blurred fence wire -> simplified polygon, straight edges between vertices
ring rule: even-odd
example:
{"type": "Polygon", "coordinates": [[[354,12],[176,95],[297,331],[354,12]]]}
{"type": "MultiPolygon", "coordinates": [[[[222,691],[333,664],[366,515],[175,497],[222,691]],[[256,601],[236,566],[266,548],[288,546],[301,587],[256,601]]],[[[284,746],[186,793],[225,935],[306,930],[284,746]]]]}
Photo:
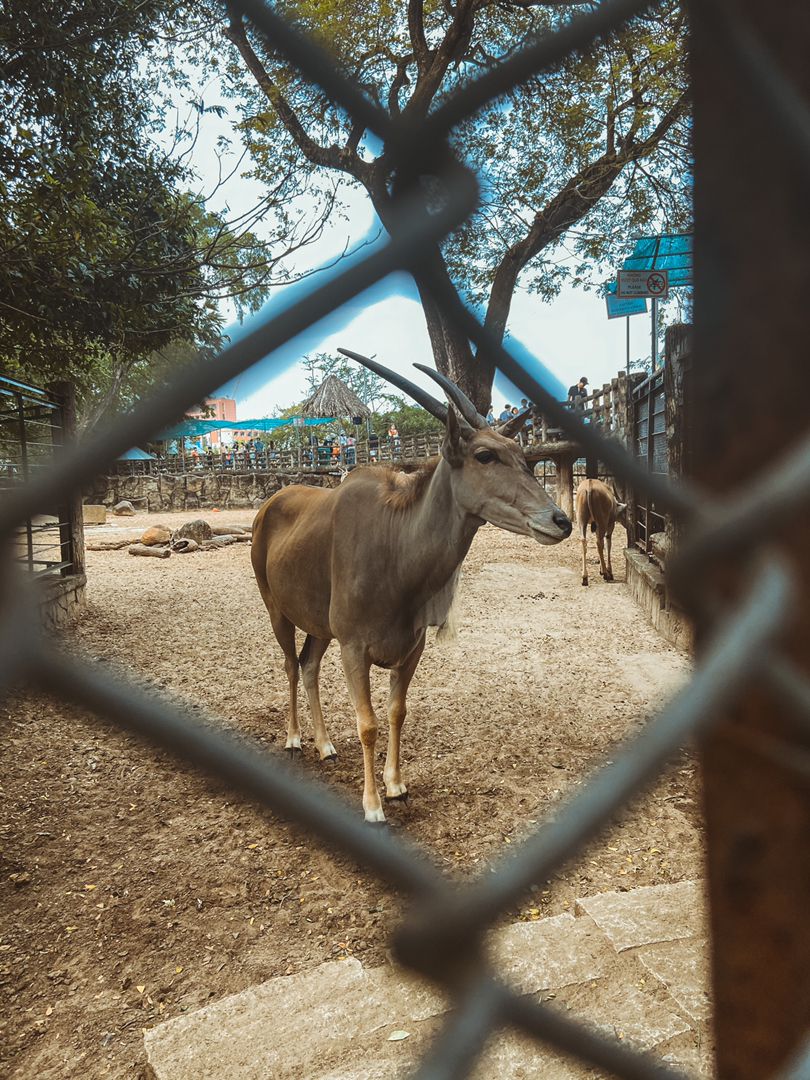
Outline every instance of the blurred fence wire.
{"type": "MultiPolygon", "coordinates": [[[[416,1073],[423,1080],[442,1080],[469,1075],[489,1035],[504,1024],[516,1027],[595,1068],[626,1078],[673,1077],[673,1070],[545,1005],[517,995],[488,966],[485,939],[488,930],[534,882],[546,880],[609,823],[611,815],[653,780],[666,761],[687,741],[700,735],[757,680],[767,681],[792,711],[810,723],[810,685],[781,645],[790,624],[797,587],[795,566],[758,542],[759,531],[744,527],[753,520],[784,521],[799,497],[810,497],[810,439],[798,446],[789,459],[771,466],[755,488],[719,506],[695,488],[649,471],[633,455],[559,404],[479,322],[449,283],[435,279],[433,295],[448,316],[563,433],[606,464],[614,475],[678,519],[686,536],[673,573],[687,597],[701,567],[720,550],[745,550],[749,569],[747,594],[733,608],[718,601],[708,613],[713,630],[691,683],[542,826],[483,877],[464,886],[448,881],[424,853],[399,838],[369,828],[328,789],[305,779],[243,741],[134,684],[58,647],[38,630],[33,593],[9,557],[0,582],[0,678],[5,687],[24,677],[167,749],[305,828],[331,849],[349,854],[411,899],[411,911],[393,939],[402,962],[448,989],[456,1006],[416,1073]]],[[[8,544],[23,522],[96,476],[103,465],[173,421],[184,410],[386,275],[420,266],[423,255],[470,215],[479,198],[476,177],[455,159],[446,139],[454,126],[522,80],[537,75],[656,5],[635,0],[605,0],[449,97],[434,114],[418,125],[388,117],[345,77],[330,57],[260,0],[235,0],[234,6],[306,77],[316,83],[358,123],[386,141],[398,203],[386,245],[332,276],[209,361],[201,360],[96,438],[66,450],[56,464],[6,493],[0,509],[0,532],[8,544]],[[432,175],[444,200],[425,206],[418,176],[432,175]]],[[[730,51],[744,76],[758,87],[775,124],[794,141],[810,179],[810,114],[763,48],[737,20],[733,3],[704,0],[705,33],[715,34],[716,49],[730,51]]],[[[707,598],[694,596],[695,610],[707,607],[707,598]]]]}

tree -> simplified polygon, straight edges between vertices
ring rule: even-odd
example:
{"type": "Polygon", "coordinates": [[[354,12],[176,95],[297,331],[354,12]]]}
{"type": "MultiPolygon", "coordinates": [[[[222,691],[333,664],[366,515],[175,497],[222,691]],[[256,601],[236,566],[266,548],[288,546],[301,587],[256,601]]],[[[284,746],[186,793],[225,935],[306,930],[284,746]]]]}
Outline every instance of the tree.
{"type": "MultiPolygon", "coordinates": [[[[640,18],[586,55],[572,56],[546,75],[528,81],[457,128],[452,137],[458,156],[479,170],[483,191],[480,208],[452,238],[425,253],[424,270],[415,274],[437,367],[462,385],[481,409],[489,402],[494,368],[491,357],[474,355],[469,342],[445,318],[431,296],[430,275],[455,282],[471,301],[484,307],[486,324],[499,341],[506,332],[512,299],[519,283],[546,297],[553,296],[567,276],[579,282],[589,266],[614,254],[630,232],[643,228],[681,228],[689,222],[689,137],[683,46],[685,31],[681,5],[669,0],[653,15],[640,18]],[[562,243],[580,262],[573,268],[560,260],[562,243]]],[[[538,0],[480,0],[385,2],[360,9],[352,0],[288,0],[277,7],[334,51],[346,70],[393,117],[423,118],[453,89],[497,65],[532,34],[555,28],[571,9],[589,5],[538,0]]],[[[312,194],[334,183],[335,176],[366,191],[383,224],[391,221],[393,178],[384,147],[377,147],[322,94],[286,65],[233,6],[229,4],[226,33],[240,62],[227,65],[226,84],[242,113],[242,127],[259,176],[272,186],[280,170],[298,169],[299,184],[312,194]]]]}
{"type": "MultiPolygon", "coordinates": [[[[0,54],[4,60],[0,105],[0,360],[5,368],[41,383],[56,377],[75,380],[84,421],[90,424],[164,372],[166,350],[192,355],[199,346],[219,344],[225,299],[241,311],[255,309],[266,295],[282,256],[312,236],[291,231],[282,204],[276,234],[261,242],[252,230],[261,218],[273,212],[274,200],[286,181],[280,171],[261,206],[231,221],[205,207],[205,194],[189,190],[197,182],[187,160],[196,128],[179,128],[168,148],[154,141],[166,118],[165,78],[170,69],[160,56],[170,23],[174,28],[186,6],[179,0],[101,0],[89,6],[79,0],[8,0],[0,17],[0,54]]],[[[207,107],[198,102],[191,112],[199,116],[207,107]]]]}

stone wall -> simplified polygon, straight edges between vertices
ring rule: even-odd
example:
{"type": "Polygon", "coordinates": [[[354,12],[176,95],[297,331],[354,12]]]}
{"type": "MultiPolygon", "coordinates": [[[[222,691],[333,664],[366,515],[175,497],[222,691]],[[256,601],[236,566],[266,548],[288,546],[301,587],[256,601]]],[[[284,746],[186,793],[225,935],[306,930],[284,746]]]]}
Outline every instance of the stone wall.
{"type": "Polygon", "coordinates": [[[663,571],[637,548],[628,548],[625,552],[627,572],[627,585],[633,598],[658,633],[673,645],[688,652],[692,650],[692,625],[681,610],[670,601],[663,571]]]}
{"type": "Polygon", "coordinates": [[[37,584],[41,590],[40,611],[41,620],[44,627],[49,630],[58,629],[70,624],[78,614],[85,601],[86,575],[82,573],[61,577],[47,577],[37,584]]]}
{"type": "Polygon", "coordinates": [[[298,476],[282,475],[271,472],[253,472],[249,473],[201,470],[193,473],[132,476],[100,476],[85,492],[85,502],[100,504],[111,507],[122,500],[128,500],[140,511],[198,510],[215,508],[224,509],[244,509],[257,508],[268,498],[284,486],[295,483],[317,486],[335,486],[340,481],[338,477],[308,474],[298,476]]]}

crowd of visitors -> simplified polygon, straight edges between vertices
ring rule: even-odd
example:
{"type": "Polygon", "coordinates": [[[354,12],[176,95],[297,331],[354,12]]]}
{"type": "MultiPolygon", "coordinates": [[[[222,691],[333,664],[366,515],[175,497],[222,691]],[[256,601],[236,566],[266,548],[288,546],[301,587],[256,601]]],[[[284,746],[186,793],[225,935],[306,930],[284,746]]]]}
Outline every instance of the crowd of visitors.
{"type": "MultiPolygon", "coordinates": [[[[171,466],[182,455],[184,467],[199,468],[246,470],[265,469],[281,463],[282,459],[299,460],[302,464],[312,467],[332,464],[350,466],[357,464],[356,437],[341,431],[321,437],[314,433],[308,436],[305,443],[294,441],[279,447],[271,440],[266,442],[260,438],[237,440],[230,444],[207,445],[188,438],[184,441],[173,440],[167,445],[165,463],[171,466]]],[[[401,439],[393,418],[384,437],[371,430],[368,436],[369,456],[373,461],[381,457],[381,446],[385,444],[388,451],[386,458],[397,458],[401,452],[401,439]]],[[[162,459],[163,455],[158,453],[157,458],[162,459]]]]}
{"type": "MultiPolygon", "coordinates": [[[[255,437],[227,444],[207,445],[186,438],[184,447],[175,439],[167,445],[165,462],[169,466],[182,454],[184,467],[243,470],[268,469],[281,464],[293,464],[293,458],[310,467],[334,465],[350,467],[358,463],[356,437],[340,431],[320,437],[313,432],[304,444],[298,442],[279,446],[273,441],[255,437]]],[[[540,437],[540,415],[534,404],[524,397],[517,406],[506,403],[497,418],[490,403],[486,418],[488,425],[499,426],[526,412],[525,423],[517,437],[522,444],[540,437]]],[[[373,460],[394,460],[401,455],[401,437],[392,417],[386,435],[381,436],[373,430],[368,433],[368,459],[373,460]]],[[[588,394],[588,379],[584,376],[569,388],[566,403],[570,409],[584,409],[588,394]]]]}
{"type": "MultiPolygon", "coordinates": [[[[539,429],[540,421],[540,415],[535,405],[524,397],[520,402],[519,407],[506,403],[496,418],[492,404],[489,405],[486,417],[487,423],[491,426],[498,426],[507,422],[527,410],[531,410],[518,437],[519,441],[532,440],[539,429]]],[[[571,409],[578,410],[583,410],[589,393],[587,377],[583,376],[577,382],[569,388],[565,404],[571,409]]]]}

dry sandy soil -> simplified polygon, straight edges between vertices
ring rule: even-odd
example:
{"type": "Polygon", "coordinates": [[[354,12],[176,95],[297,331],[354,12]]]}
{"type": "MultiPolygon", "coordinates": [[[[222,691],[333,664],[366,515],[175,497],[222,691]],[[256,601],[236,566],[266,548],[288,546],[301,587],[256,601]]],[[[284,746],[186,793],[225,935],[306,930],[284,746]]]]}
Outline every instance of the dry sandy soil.
{"type": "MultiPolygon", "coordinates": [[[[27,693],[3,706],[2,904],[0,1074],[21,1078],[144,1077],[141,1029],[259,981],[345,955],[380,963],[401,901],[348,859],[323,851],[283,821],[253,808],[174,761],[72,707],[27,693]]],[[[506,844],[516,843],[679,686],[688,671],[688,660],[659,639],[640,617],[621,582],[603,583],[594,564],[589,589],[579,586],[579,544],[572,540],[551,549],[485,526],[477,537],[465,566],[459,641],[443,648],[430,641],[410,691],[403,761],[411,802],[388,806],[389,823],[425,847],[448,874],[479,874],[506,844]]],[[[271,755],[283,753],[287,691],[283,664],[252,577],[247,544],[162,560],[131,558],[126,551],[88,553],[89,607],[68,637],[101,664],[120,664],[238,729],[271,755]]],[[[559,877],[539,885],[510,918],[535,918],[570,910],[576,896],[694,877],[701,873],[694,765],[684,752],[663,777],[559,877]]],[[[335,645],[323,660],[322,695],[339,763],[321,767],[312,746],[306,712],[303,774],[324,779],[360,810],[361,757],[335,645]]],[[[125,525],[189,520],[184,514],[123,520],[125,525]]],[[[212,521],[250,521],[252,512],[201,515],[212,521]]],[[[387,675],[375,673],[376,703],[384,705],[387,675]]],[[[620,554],[614,568],[620,580],[625,570],[620,554]]]]}

